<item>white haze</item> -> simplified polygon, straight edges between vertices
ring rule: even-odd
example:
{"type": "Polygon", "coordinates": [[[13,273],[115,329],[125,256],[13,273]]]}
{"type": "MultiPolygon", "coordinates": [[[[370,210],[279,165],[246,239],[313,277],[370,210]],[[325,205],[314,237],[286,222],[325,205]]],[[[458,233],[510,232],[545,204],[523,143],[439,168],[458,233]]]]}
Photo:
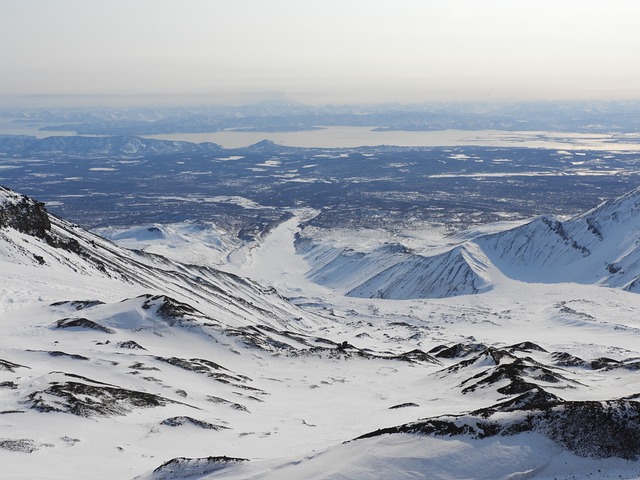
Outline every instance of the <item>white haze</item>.
{"type": "Polygon", "coordinates": [[[0,96],[35,95],[69,95],[67,102],[80,102],[85,95],[146,95],[188,95],[208,101],[213,98],[235,100],[264,92],[280,92],[307,103],[329,103],[602,98],[640,98],[640,64],[631,57],[640,47],[636,21],[640,16],[639,2],[627,0],[569,2],[486,0],[429,1],[407,0],[392,2],[364,0],[309,2],[286,0],[259,1],[159,0],[92,2],[77,0],[0,0],[0,56],[3,60],[0,96]]]}

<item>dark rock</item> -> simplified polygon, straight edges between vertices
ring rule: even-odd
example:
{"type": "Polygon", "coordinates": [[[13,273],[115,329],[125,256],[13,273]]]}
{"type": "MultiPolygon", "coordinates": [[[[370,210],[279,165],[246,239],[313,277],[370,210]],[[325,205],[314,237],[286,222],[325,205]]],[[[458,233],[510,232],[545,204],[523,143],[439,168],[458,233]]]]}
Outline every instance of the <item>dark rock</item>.
{"type": "Polygon", "coordinates": [[[364,435],[358,438],[369,438],[385,434],[406,433],[441,436],[456,436],[465,435],[478,439],[499,435],[506,436],[526,432],[537,432],[547,437],[569,451],[581,457],[602,458],[615,457],[635,461],[640,460],[640,402],[623,399],[600,402],[593,401],[567,402],[551,397],[547,403],[541,391],[534,395],[534,401],[523,412],[513,405],[508,406],[506,415],[503,404],[466,415],[431,418],[395,427],[383,429],[364,435]],[[536,395],[541,395],[535,400],[536,395]]]}
{"type": "Polygon", "coordinates": [[[512,352],[517,351],[532,351],[547,352],[547,350],[532,342],[526,341],[507,347],[508,350],[512,352]]]}
{"type": "Polygon", "coordinates": [[[488,347],[479,354],[467,359],[461,361],[445,369],[444,371],[449,374],[457,372],[472,366],[475,364],[480,363],[485,364],[486,361],[495,365],[499,365],[504,359],[514,361],[519,360],[516,356],[506,350],[497,349],[492,347],[488,347]]]}
{"type": "Polygon", "coordinates": [[[199,478],[233,465],[237,465],[248,461],[247,459],[222,456],[215,457],[193,458],[178,457],[166,462],[154,470],[151,478],[154,480],[174,480],[180,478],[199,478]]]}
{"type": "Polygon", "coordinates": [[[80,244],[76,239],[72,238],[64,238],[56,237],[48,235],[45,239],[50,246],[64,250],[72,253],[79,254],[83,254],[83,249],[80,244]]]}
{"type": "Polygon", "coordinates": [[[556,365],[563,367],[582,367],[587,365],[587,362],[580,358],[565,352],[553,352],[551,356],[556,365]]]}
{"type": "Polygon", "coordinates": [[[590,365],[593,370],[606,369],[614,368],[620,365],[622,362],[609,358],[605,357],[601,357],[590,361],[590,365]]]}
{"type": "Polygon", "coordinates": [[[31,408],[40,412],[63,412],[83,417],[98,416],[124,415],[136,408],[149,408],[161,406],[177,402],[149,393],[108,386],[103,384],[91,385],[73,381],[61,383],[54,382],[44,390],[31,393],[24,402],[31,408]]]}
{"type": "Polygon", "coordinates": [[[558,235],[563,240],[566,245],[571,245],[571,247],[581,252],[581,253],[585,258],[591,254],[590,250],[586,247],[578,244],[575,239],[571,238],[564,229],[563,223],[557,220],[548,218],[546,217],[542,217],[542,222],[548,227],[550,231],[558,235]]]}
{"type": "Polygon", "coordinates": [[[130,340],[131,341],[119,342],[116,344],[118,348],[129,349],[146,350],[144,347],[140,346],[137,342],[130,340]]]}
{"type": "Polygon", "coordinates": [[[184,318],[186,316],[203,316],[202,313],[185,303],[164,295],[151,296],[146,295],[141,298],[146,298],[146,299],[142,306],[143,309],[149,309],[154,306],[157,306],[157,314],[162,318],[166,320],[176,320],[184,318]]]}
{"type": "Polygon", "coordinates": [[[116,331],[86,318],[81,318],[66,318],[59,320],[54,323],[55,327],[61,329],[76,328],[94,330],[103,332],[109,334],[115,334],[116,331]]]}
{"type": "Polygon", "coordinates": [[[473,413],[487,416],[496,412],[511,412],[521,410],[526,410],[546,408],[563,402],[563,399],[546,391],[537,385],[517,397],[501,402],[486,409],[479,410],[473,413]]]}
{"type": "MultiPolygon", "coordinates": [[[[270,330],[261,325],[259,329],[257,326],[250,326],[234,328],[228,328],[224,330],[225,334],[230,336],[237,337],[247,346],[270,352],[276,352],[278,351],[294,355],[302,353],[291,345],[275,338],[261,330],[264,328],[268,333],[270,330]]],[[[337,343],[330,342],[331,350],[336,350],[337,343]]],[[[278,332],[279,336],[289,337],[283,332],[278,332]]],[[[324,350],[323,348],[318,347],[315,351],[324,350]]]]}
{"type": "Polygon", "coordinates": [[[3,370],[11,372],[15,372],[14,368],[31,368],[26,366],[11,362],[6,360],[0,359],[0,371],[4,371],[3,370]]]}
{"type": "Polygon", "coordinates": [[[640,361],[636,359],[630,359],[622,362],[621,367],[627,370],[631,370],[633,371],[640,370],[640,361]]]}
{"type": "Polygon", "coordinates": [[[475,343],[467,344],[459,343],[451,346],[441,345],[433,348],[428,352],[438,358],[445,358],[449,359],[465,357],[472,353],[476,353],[487,349],[485,345],[475,343]]]}
{"type": "Polygon", "coordinates": [[[417,349],[398,355],[396,359],[411,362],[422,362],[440,365],[442,364],[437,359],[430,355],[418,349],[417,349]]]}
{"type": "Polygon", "coordinates": [[[508,379],[509,384],[497,389],[498,392],[507,395],[520,394],[539,387],[532,381],[538,381],[556,384],[563,383],[567,385],[573,382],[562,375],[536,362],[529,358],[521,359],[519,358],[511,363],[504,363],[482,372],[462,382],[461,386],[467,385],[462,391],[463,394],[475,391],[478,388],[493,385],[508,379]]]}
{"type": "Polygon", "coordinates": [[[47,212],[44,203],[33,200],[26,196],[18,194],[9,189],[0,186],[0,228],[12,228],[21,232],[44,240],[49,234],[51,227],[51,223],[47,212]]]}
{"type": "Polygon", "coordinates": [[[208,395],[206,400],[212,403],[228,405],[229,406],[235,410],[241,411],[249,413],[249,410],[244,406],[240,404],[233,402],[227,400],[219,397],[214,396],[210,396],[208,395]]]}
{"type": "Polygon", "coordinates": [[[215,370],[223,370],[228,371],[227,369],[214,362],[204,359],[195,358],[191,359],[184,359],[176,357],[155,357],[156,360],[187,370],[195,372],[208,374],[215,370]]]}
{"type": "Polygon", "coordinates": [[[38,450],[44,446],[49,447],[54,446],[50,444],[44,444],[38,443],[31,439],[0,439],[0,449],[8,450],[13,452],[32,453],[38,450]]]}
{"type": "Polygon", "coordinates": [[[408,403],[404,403],[396,405],[389,407],[389,409],[397,409],[411,407],[419,407],[419,405],[415,403],[409,402],[408,403]]]}
{"type": "Polygon", "coordinates": [[[235,387],[262,393],[267,393],[259,389],[248,386],[244,384],[252,379],[242,375],[234,375],[231,371],[212,361],[198,358],[186,359],[175,357],[154,357],[156,360],[190,371],[200,374],[204,374],[218,382],[230,385],[235,387]]]}
{"type": "Polygon", "coordinates": [[[622,267],[616,264],[608,264],[606,267],[607,271],[612,274],[614,274],[620,272],[622,269],[622,267]]]}
{"type": "Polygon", "coordinates": [[[88,361],[89,359],[90,358],[81,355],[75,354],[71,354],[61,351],[49,351],[45,353],[47,353],[51,356],[56,357],[66,357],[70,358],[74,360],[79,360],[88,361]]]}
{"type": "Polygon", "coordinates": [[[72,307],[76,310],[82,310],[105,304],[106,303],[98,300],[84,300],[80,301],[63,301],[52,303],[51,306],[64,306],[68,305],[72,307]]]}
{"type": "Polygon", "coordinates": [[[175,427],[187,425],[191,425],[195,426],[199,428],[219,431],[220,430],[230,428],[223,425],[213,424],[209,422],[198,420],[188,416],[178,416],[174,417],[168,418],[161,422],[161,424],[166,426],[175,427]]]}
{"type": "Polygon", "coordinates": [[[128,367],[129,368],[134,370],[155,371],[159,371],[160,369],[156,367],[151,366],[151,367],[145,365],[144,363],[140,362],[135,362],[128,367]]]}

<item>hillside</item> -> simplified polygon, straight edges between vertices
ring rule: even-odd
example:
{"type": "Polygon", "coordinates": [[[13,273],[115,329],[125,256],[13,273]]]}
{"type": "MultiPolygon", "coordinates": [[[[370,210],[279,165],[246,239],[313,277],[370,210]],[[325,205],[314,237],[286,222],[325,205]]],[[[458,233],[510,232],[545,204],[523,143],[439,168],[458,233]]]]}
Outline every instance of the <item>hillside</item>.
{"type": "MultiPolygon", "coordinates": [[[[620,289],[591,285],[525,283],[505,277],[481,294],[430,300],[346,297],[321,289],[307,297],[302,262],[292,246],[297,233],[295,217],[273,231],[245,257],[244,273],[258,273],[283,292],[236,275],[123,248],[48,213],[44,204],[4,188],[0,189],[0,421],[0,461],[8,478],[310,478],[473,478],[639,478],[638,427],[640,296],[620,289]]],[[[435,257],[466,266],[479,276],[495,274],[479,250],[480,239],[502,234],[482,236],[435,257]]],[[[631,208],[633,195],[590,212],[592,220],[631,208]]],[[[450,283],[470,277],[443,269],[433,271],[450,283]]],[[[413,250],[388,247],[376,254],[419,256],[413,250]]],[[[391,293],[410,287],[397,274],[391,293]]],[[[621,226],[632,222],[620,213],[621,226]]]]}
{"type": "Polygon", "coordinates": [[[353,297],[400,299],[421,298],[443,298],[451,296],[481,293],[492,288],[505,277],[523,282],[546,283],[562,283],[566,282],[613,287],[635,292],[640,292],[640,250],[637,240],[640,229],[640,188],[621,197],[604,203],[584,213],[565,220],[550,216],[541,216],[519,226],[490,233],[462,233],[448,239],[448,246],[417,251],[398,243],[393,251],[388,244],[366,251],[332,248],[329,243],[310,235],[297,240],[297,250],[309,261],[310,267],[307,275],[312,280],[353,297]]]}

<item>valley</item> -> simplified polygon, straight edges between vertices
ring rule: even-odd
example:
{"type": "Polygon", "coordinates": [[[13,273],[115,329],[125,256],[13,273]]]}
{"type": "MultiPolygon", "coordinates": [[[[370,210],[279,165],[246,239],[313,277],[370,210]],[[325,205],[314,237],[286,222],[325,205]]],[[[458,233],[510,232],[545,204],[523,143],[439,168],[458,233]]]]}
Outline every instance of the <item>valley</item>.
{"type": "Polygon", "coordinates": [[[233,151],[210,145],[150,143],[125,138],[52,140],[43,145],[28,139],[5,138],[2,181],[23,186],[28,192],[0,189],[0,461],[11,478],[53,478],[229,479],[450,478],[504,479],[639,478],[640,379],[637,235],[640,191],[630,187],[636,182],[636,154],[468,147],[415,149],[384,147],[348,150],[296,149],[268,143],[233,151]],[[115,203],[117,191],[129,192],[115,203]]]}
{"type": "Polygon", "coordinates": [[[632,53],[640,50],[640,2],[407,1],[403,2],[252,0],[0,1],[0,480],[640,480],[640,68],[632,53]]]}

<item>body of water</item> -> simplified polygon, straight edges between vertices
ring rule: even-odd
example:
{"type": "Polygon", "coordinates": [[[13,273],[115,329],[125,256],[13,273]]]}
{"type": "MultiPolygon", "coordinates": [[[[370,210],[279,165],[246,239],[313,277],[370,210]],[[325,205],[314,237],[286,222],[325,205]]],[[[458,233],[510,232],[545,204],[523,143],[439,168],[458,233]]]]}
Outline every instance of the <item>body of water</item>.
{"type": "MultiPolygon", "coordinates": [[[[387,145],[412,147],[423,146],[445,147],[450,146],[519,147],[534,148],[601,150],[606,151],[640,151],[640,139],[629,137],[615,138],[614,134],[593,134],[562,132],[482,130],[475,131],[461,130],[426,131],[375,131],[373,127],[357,127],[342,126],[321,128],[316,130],[289,132],[245,132],[227,131],[207,133],[173,133],[143,136],[148,138],[191,142],[195,143],[210,142],[216,143],[226,148],[239,148],[254,144],[263,140],[270,140],[278,144],[297,147],[340,148],[387,145]]],[[[31,135],[40,138],[52,136],[74,136],[75,132],[48,132],[39,130],[40,126],[17,123],[12,123],[10,119],[0,119],[0,134],[31,135]]]]}
{"type": "Polygon", "coordinates": [[[429,131],[376,131],[370,127],[329,127],[316,130],[295,132],[239,132],[227,131],[211,133],[167,134],[147,136],[149,138],[178,140],[198,143],[205,142],[215,142],[227,148],[237,148],[247,146],[266,139],[282,145],[301,147],[342,148],[385,145],[404,146],[481,146],[574,149],[581,149],[615,151],[640,151],[640,142],[633,139],[617,139],[611,134],[593,134],[562,132],[481,130],[477,131],[457,130],[429,131]]]}

